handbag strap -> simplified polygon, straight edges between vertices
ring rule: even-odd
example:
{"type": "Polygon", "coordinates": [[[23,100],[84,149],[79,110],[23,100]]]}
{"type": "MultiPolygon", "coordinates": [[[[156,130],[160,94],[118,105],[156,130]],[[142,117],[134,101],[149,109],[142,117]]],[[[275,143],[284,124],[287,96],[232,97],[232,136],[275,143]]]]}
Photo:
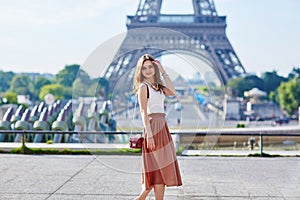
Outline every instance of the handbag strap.
{"type": "Polygon", "coordinates": [[[132,118],[132,124],[129,139],[132,135],[133,129],[135,117],[136,110],[138,98],[139,97],[135,96],[135,100],[136,98],[135,103],[134,110],[132,118]]]}

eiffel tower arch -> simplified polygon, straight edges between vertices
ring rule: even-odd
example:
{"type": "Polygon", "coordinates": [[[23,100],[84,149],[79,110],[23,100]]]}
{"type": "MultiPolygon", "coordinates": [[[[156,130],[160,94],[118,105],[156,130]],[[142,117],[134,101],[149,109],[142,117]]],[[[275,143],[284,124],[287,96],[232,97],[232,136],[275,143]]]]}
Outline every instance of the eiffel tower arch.
{"type": "Polygon", "coordinates": [[[138,59],[142,54],[147,53],[153,54],[155,57],[163,55],[166,50],[181,51],[201,56],[205,60],[213,64],[214,71],[218,74],[225,84],[230,79],[244,75],[246,72],[235,52],[226,35],[226,16],[218,16],[213,0],[191,0],[194,10],[194,14],[179,15],[177,14],[160,14],[162,0],[140,0],[135,16],[127,16],[127,26],[128,32],[115,57],[112,63],[106,68],[104,77],[109,80],[112,86],[124,76],[123,84],[127,85],[132,84],[133,73],[138,59]],[[124,77],[127,72],[129,75],[124,77]]]}

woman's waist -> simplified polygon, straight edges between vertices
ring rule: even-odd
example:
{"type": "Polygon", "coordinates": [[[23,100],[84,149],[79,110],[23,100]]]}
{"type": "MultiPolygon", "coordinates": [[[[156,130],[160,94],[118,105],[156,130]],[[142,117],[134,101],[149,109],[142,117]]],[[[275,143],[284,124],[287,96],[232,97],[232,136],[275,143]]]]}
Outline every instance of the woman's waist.
{"type": "Polygon", "coordinates": [[[151,117],[164,117],[167,115],[164,113],[156,112],[154,113],[148,113],[148,116],[151,117]]]}
{"type": "Polygon", "coordinates": [[[164,113],[164,108],[163,104],[159,105],[161,104],[155,104],[157,105],[153,105],[149,106],[148,104],[147,109],[147,113],[164,113]]]}

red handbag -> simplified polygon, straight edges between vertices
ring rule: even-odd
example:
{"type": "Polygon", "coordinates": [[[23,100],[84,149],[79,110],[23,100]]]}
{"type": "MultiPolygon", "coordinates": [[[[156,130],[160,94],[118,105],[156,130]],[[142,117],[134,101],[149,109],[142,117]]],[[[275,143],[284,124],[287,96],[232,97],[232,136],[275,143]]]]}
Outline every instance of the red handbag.
{"type": "Polygon", "coordinates": [[[144,138],[141,136],[137,136],[139,137],[130,137],[129,142],[130,148],[137,149],[143,148],[142,147],[144,138]]]}

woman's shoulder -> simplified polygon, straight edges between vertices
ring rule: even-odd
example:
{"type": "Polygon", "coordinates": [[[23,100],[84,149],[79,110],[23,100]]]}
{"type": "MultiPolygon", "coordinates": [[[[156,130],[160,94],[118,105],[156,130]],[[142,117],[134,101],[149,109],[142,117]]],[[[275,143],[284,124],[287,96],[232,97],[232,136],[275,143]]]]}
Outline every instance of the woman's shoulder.
{"type": "Polygon", "coordinates": [[[143,82],[139,84],[139,89],[143,87],[146,87],[147,86],[146,83],[143,82]]]}
{"type": "Polygon", "coordinates": [[[141,90],[145,91],[147,86],[146,83],[140,83],[138,89],[138,91],[142,91],[141,90]]]}

